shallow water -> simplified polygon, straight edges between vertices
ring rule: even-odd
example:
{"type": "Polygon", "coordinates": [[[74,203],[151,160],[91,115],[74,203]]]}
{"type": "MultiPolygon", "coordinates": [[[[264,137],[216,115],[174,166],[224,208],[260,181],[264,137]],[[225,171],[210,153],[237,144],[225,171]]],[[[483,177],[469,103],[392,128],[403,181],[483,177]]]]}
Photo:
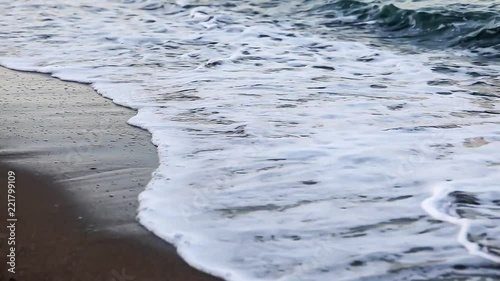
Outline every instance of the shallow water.
{"type": "MultiPolygon", "coordinates": [[[[162,162],[140,198],[139,222],[159,236],[175,244],[183,257],[195,267],[231,280],[499,280],[499,233],[500,133],[498,37],[475,44],[429,44],[447,39],[448,33],[433,40],[417,25],[394,30],[375,13],[359,16],[356,9],[335,7],[342,1],[333,2],[326,9],[321,1],[231,1],[227,2],[199,1],[156,2],[152,1],[6,1],[0,0],[0,40],[0,63],[10,68],[48,72],[61,79],[92,83],[96,91],[122,105],[138,109],[138,114],[128,122],[151,131],[162,162]],[[403,33],[419,36],[404,38],[403,33]]],[[[433,9],[437,2],[393,2],[401,9],[433,9]]],[[[479,1],[468,8],[495,13],[497,1],[479,1]]],[[[468,31],[476,23],[466,21],[468,31]]],[[[490,21],[497,25],[498,13],[490,21]]]]}

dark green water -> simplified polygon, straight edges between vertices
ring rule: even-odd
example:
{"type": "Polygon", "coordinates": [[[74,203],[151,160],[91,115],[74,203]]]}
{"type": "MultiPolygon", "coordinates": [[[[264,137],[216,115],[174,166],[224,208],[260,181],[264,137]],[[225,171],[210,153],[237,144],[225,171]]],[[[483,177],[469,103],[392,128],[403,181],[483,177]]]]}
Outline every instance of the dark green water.
{"type": "Polygon", "coordinates": [[[410,1],[391,1],[385,0],[377,1],[345,0],[325,1],[311,0],[305,1],[307,5],[306,14],[313,17],[323,17],[331,20],[324,23],[327,27],[333,28],[344,25],[352,25],[370,32],[381,38],[397,40],[398,43],[405,42],[433,48],[464,48],[481,54],[481,55],[498,57],[500,48],[500,1],[492,0],[483,1],[479,0],[473,1],[438,1],[432,0],[410,1]]]}

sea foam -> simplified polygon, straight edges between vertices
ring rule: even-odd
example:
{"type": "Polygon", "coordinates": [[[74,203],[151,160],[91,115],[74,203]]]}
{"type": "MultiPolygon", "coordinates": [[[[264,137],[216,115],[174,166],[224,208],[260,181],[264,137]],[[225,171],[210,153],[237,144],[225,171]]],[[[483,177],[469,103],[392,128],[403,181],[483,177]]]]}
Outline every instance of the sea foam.
{"type": "Polygon", "coordinates": [[[459,278],[473,274],[499,275],[490,261],[498,262],[497,194],[493,192],[498,186],[500,137],[498,104],[499,66],[459,52],[402,51],[390,46],[380,46],[375,39],[359,37],[348,40],[352,32],[342,27],[325,33],[325,26],[310,27],[311,21],[293,12],[298,9],[294,3],[242,2],[236,5],[186,1],[176,4],[165,2],[80,0],[67,3],[48,0],[39,5],[26,1],[0,1],[0,9],[7,12],[0,22],[0,64],[11,68],[50,73],[60,79],[90,83],[102,95],[139,112],[128,123],[150,130],[161,163],[139,200],[138,220],[147,228],[163,239],[175,244],[182,257],[195,267],[229,280],[414,280],[415,276],[429,280],[442,277],[459,278]],[[463,206],[448,195],[463,191],[477,199],[477,204],[463,206]],[[429,186],[445,186],[452,188],[445,192],[439,191],[430,198],[429,186]],[[454,238],[459,233],[459,240],[471,253],[488,259],[477,259],[469,255],[454,238]]]}

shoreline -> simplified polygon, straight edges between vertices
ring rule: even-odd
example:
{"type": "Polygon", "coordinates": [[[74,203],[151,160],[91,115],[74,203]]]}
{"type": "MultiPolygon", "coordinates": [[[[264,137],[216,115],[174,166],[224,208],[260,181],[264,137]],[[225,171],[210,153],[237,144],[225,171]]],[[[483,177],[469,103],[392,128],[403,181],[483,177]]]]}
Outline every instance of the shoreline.
{"type": "MultiPolygon", "coordinates": [[[[138,202],[137,198],[151,178],[151,174],[158,166],[157,152],[147,131],[126,123],[135,114],[133,110],[116,104],[98,94],[89,85],[63,81],[42,73],[18,71],[0,67],[3,108],[0,114],[5,130],[1,133],[0,154],[0,180],[7,186],[8,170],[16,173],[16,215],[18,219],[16,230],[16,273],[12,274],[4,270],[0,273],[1,280],[74,280],[87,281],[116,279],[149,281],[160,280],[221,280],[190,267],[177,253],[174,247],[145,229],[135,219],[138,202]]],[[[7,246],[1,238],[2,260],[6,257],[7,246]]],[[[0,218],[5,223],[7,214],[2,210],[0,218]]],[[[6,198],[0,204],[7,211],[6,198]]]]}

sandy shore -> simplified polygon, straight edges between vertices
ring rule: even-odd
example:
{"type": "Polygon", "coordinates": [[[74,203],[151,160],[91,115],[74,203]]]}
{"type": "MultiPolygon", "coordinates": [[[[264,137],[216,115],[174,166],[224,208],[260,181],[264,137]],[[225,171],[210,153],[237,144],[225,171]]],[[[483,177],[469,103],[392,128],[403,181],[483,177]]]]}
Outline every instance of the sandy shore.
{"type": "Polygon", "coordinates": [[[53,281],[79,281],[114,280],[118,281],[191,280],[218,280],[188,266],[177,254],[172,246],[151,234],[136,222],[137,195],[144,189],[158,163],[156,149],[150,142],[150,136],[147,132],[126,124],[127,120],[134,115],[133,111],[116,105],[96,94],[89,86],[76,83],[63,82],[42,74],[18,72],[0,68],[0,94],[2,98],[0,116],[3,129],[0,134],[0,180],[2,187],[0,219],[3,223],[0,232],[1,253],[0,280],[53,281]],[[16,179],[16,274],[11,274],[4,268],[6,255],[8,250],[5,225],[7,213],[7,173],[14,170],[16,179]]]}

